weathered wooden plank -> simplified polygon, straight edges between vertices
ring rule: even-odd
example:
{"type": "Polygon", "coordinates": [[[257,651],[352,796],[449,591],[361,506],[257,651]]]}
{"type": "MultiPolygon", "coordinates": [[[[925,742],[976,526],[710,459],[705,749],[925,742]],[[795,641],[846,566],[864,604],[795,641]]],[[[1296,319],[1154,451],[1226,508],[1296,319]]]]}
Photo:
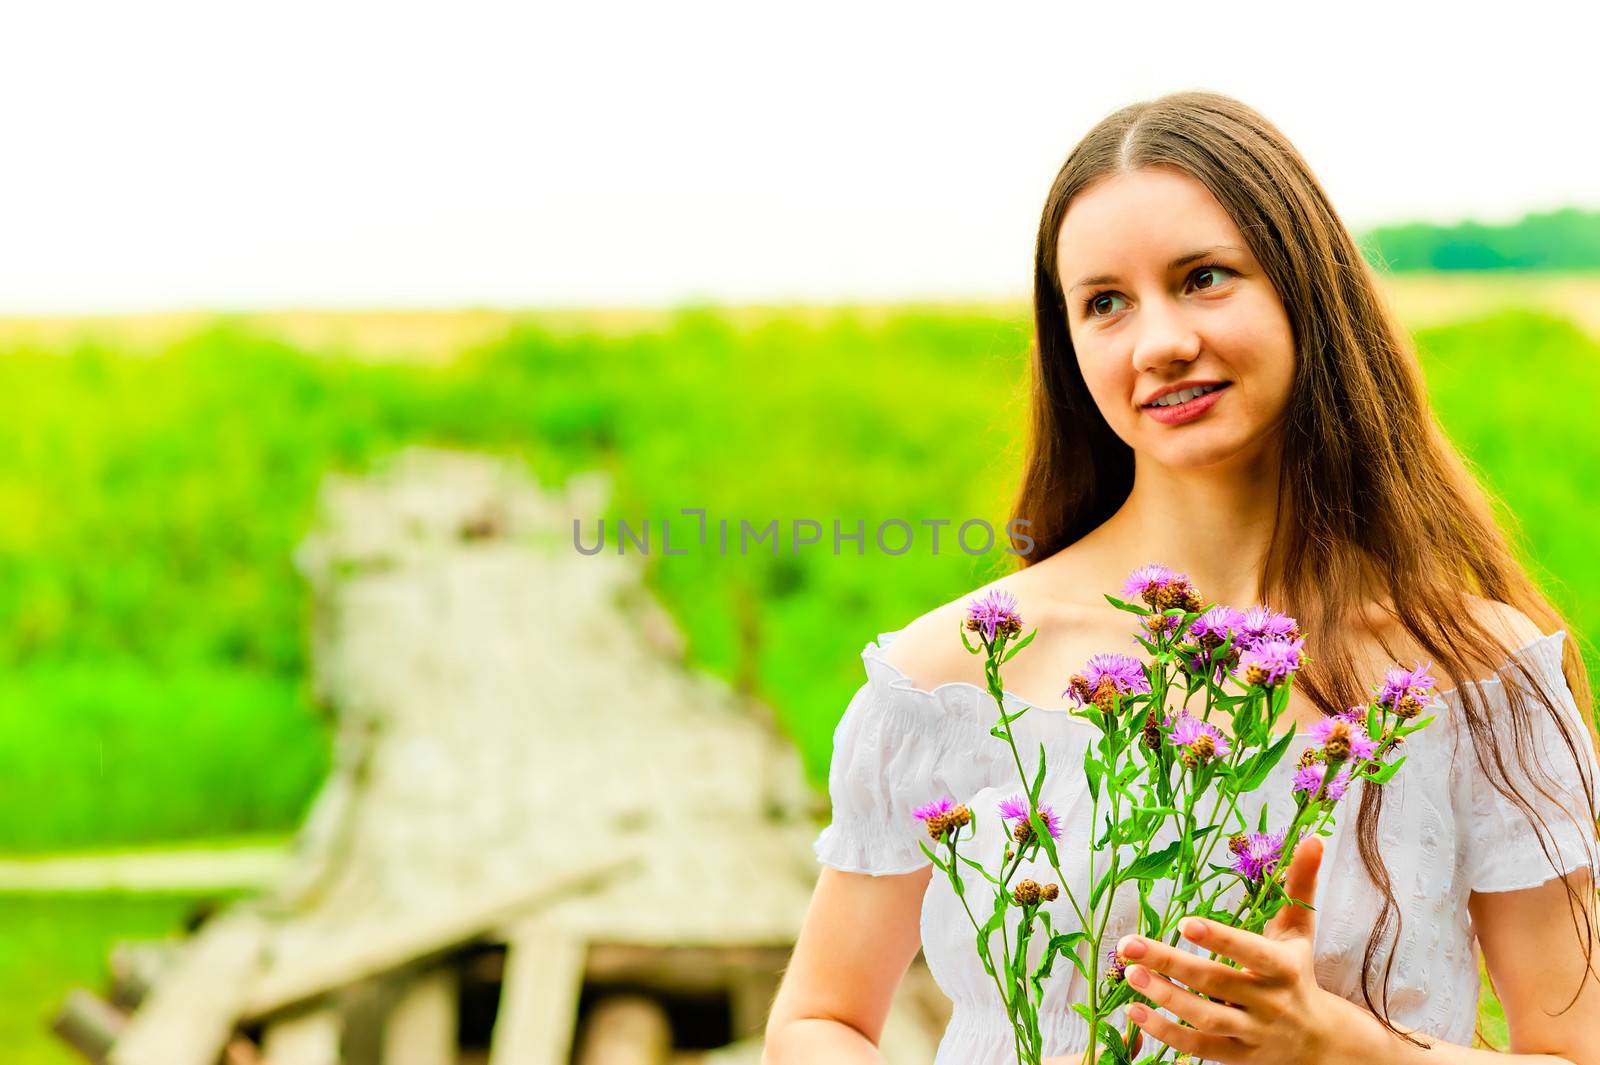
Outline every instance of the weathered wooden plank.
{"type": "Polygon", "coordinates": [[[241,908],[203,925],[194,940],[141,1005],[108,1056],[111,1065],[214,1065],[229,1039],[248,994],[266,935],[266,925],[254,912],[241,908]]]}
{"type": "Polygon", "coordinates": [[[113,1004],[104,1001],[85,989],[75,988],[70,993],[53,1022],[52,1030],[88,1060],[95,1063],[103,1062],[111,1047],[126,1028],[128,1021],[127,1015],[113,1004]]]}
{"type": "Polygon", "coordinates": [[[619,995],[601,1001],[589,1012],[581,1030],[574,1059],[575,1065],[667,1065],[672,1055],[672,1033],[669,1019],[659,1003],[640,995],[619,995]]]}
{"type": "Polygon", "coordinates": [[[639,863],[639,855],[626,851],[603,855],[551,855],[547,867],[523,885],[500,885],[469,897],[439,896],[433,907],[418,907],[401,921],[368,922],[327,928],[327,937],[314,952],[299,958],[286,958],[256,982],[240,1012],[247,1018],[261,1017],[431,955],[440,954],[478,938],[520,916],[535,913],[553,899],[591,883],[627,873],[639,863]]]}
{"type": "Polygon", "coordinates": [[[499,1009],[491,1041],[490,1065],[566,1065],[572,1058],[577,1005],[584,978],[587,945],[563,929],[529,921],[513,929],[507,937],[507,950],[499,1009]]]}
{"type": "Polygon", "coordinates": [[[271,1065],[340,1065],[340,1043],[343,1029],[339,1014],[332,1008],[322,1007],[312,1009],[280,1019],[267,1026],[263,1037],[262,1056],[271,1065]]]}
{"type": "Polygon", "coordinates": [[[418,974],[402,989],[391,1010],[384,1027],[382,1065],[456,1065],[459,998],[458,975],[447,965],[418,974]]]}

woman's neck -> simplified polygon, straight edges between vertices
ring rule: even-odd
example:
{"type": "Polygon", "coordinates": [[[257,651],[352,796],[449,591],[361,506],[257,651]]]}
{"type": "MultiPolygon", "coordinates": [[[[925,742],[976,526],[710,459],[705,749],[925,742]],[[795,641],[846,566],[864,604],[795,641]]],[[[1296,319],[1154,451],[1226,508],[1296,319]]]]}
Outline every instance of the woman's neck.
{"type": "Polygon", "coordinates": [[[1262,570],[1277,518],[1278,473],[1275,461],[1176,470],[1136,459],[1134,486],[1123,506],[1088,537],[1105,554],[1113,572],[1126,572],[1155,560],[1187,575],[1205,598],[1214,602],[1245,604],[1260,601],[1262,570]]]}

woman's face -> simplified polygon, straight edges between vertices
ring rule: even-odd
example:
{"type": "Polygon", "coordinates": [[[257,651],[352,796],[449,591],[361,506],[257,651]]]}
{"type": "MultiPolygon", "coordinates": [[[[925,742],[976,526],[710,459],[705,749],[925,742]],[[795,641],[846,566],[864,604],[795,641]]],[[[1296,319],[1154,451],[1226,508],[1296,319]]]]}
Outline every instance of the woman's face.
{"type": "Polygon", "coordinates": [[[1202,467],[1257,454],[1287,406],[1295,356],[1291,323],[1280,298],[1225,210],[1199,181],[1172,168],[1149,168],[1104,178],[1077,196],[1062,222],[1057,264],[1066,294],[1066,313],[1079,367],[1093,399],[1111,428],[1140,458],[1173,468],[1202,467]],[[1225,385],[1213,395],[1163,410],[1148,405],[1163,392],[1187,383],[1225,385]]]}

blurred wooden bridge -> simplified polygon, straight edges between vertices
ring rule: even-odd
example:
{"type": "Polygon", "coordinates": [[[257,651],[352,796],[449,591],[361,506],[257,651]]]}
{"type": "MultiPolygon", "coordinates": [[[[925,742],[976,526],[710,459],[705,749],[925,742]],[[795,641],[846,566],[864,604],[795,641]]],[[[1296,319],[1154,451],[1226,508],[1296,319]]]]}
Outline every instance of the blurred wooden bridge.
{"type": "MultiPolygon", "coordinates": [[[[681,635],[643,588],[638,555],[581,555],[572,548],[572,520],[595,521],[605,510],[606,482],[590,475],[549,493],[514,464],[481,456],[413,449],[372,478],[329,478],[317,525],[296,558],[314,591],[314,688],[337,715],[336,762],[272,890],[222,910],[182,943],[124,945],[113,954],[111,999],[76,991],[62,1009],[56,1030],[93,1061],[122,1065],[511,1065],[675,1065],[758,1061],[761,1029],[818,871],[810,848],[817,810],[797,758],[762,707],[683,665],[681,635]]],[[[949,1006],[919,966],[905,981],[883,1045],[889,1062],[930,1061],[949,1006]]]]}

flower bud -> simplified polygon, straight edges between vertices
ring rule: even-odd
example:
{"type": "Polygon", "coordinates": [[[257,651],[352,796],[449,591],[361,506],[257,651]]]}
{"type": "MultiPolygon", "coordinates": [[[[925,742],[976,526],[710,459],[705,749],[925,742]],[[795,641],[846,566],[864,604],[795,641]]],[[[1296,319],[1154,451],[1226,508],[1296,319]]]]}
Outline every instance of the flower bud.
{"type": "Polygon", "coordinates": [[[1042,890],[1042,896],[1045,901],[1055,901],[1059,895],[1059,888],[1057,884],[1053,883],[1047,883],[1042,890]]]}
{"type": "Polygon", "coordinates": [[[1114,710],[1118,692],[1115,681],[1109,675],[1101,678],[1098,686],[1094,692],[1092,701],[1100,709],[1107,712],[1114,710]]]}
{"type": "Polygon", "coordinates": [[[1323,746],[1323,750],[1326,758],[1335,761],[1341,761],[1349,757],[1351,750],[1351,733],[1349,723],[1338,719],[1329,728],[1323,746]]]}
{"type": "Polygon", "coordinates": [[[1185,763],[1191,767],[1197,763],[1203,763],[1211,758],[1215,752],[1215,739],[1208,733],[1201,733],[1189,744],[1188,753],[1185,757],[1185,763]]]}
{"type": "Polygon", "coordinates": [[[1036,905],[1040,902],[1043,892],[1041,886],[1035,881],[1031,879],[1024,879],[1017,884],[1013,892],[1013,899],[1020,905],[1036,905]]]}
{"type": "Polygon", "coordinates": [[[1162,734],[1158,718],[1154,710],[1150,710],[1147,714],[1142,730],[1142,741],[1147,748],[1154,750],[1161,748],[1162,734]]]}
{"type": "Polygon", "coordinates": [[[1171,580],[1158,585],[1155,589],[1153,606],[1160,611],[1180,607],[1187,609],[1185,605],[1193,595],[1193,591],[1186,581],[1178,580],[1171,580]]]}

